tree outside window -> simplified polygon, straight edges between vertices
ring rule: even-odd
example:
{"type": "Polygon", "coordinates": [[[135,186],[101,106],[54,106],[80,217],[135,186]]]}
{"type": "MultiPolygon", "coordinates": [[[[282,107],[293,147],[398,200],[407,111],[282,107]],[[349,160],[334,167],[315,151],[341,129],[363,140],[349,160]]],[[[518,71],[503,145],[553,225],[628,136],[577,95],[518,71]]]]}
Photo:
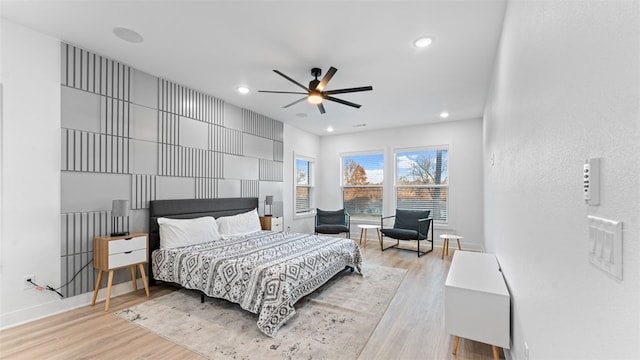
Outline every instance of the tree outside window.
{"type": "Polygon", "coordinates": [[[343,196],[343,203],[346,210],[352,217],[361,218],[379,218],[383,212],[383,191],[384,157],[382,153],[371,153],[373,154],[342,155],[342,174],[343,196]]]}
{"type": "Polygon", "coordinates": [[[448,223],[449,176],[448,169],[449,165],[448,148],[431,148],[402,151],[396,153],[396,207],[403,209],[423,209],[430,210],[435,222],[448,223]]]}

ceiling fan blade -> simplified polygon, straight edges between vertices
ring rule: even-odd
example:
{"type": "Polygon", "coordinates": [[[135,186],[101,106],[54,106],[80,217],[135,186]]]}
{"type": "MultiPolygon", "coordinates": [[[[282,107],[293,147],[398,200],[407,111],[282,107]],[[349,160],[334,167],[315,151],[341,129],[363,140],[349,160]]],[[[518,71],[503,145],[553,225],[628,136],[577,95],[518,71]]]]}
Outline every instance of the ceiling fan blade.
{"type": "Polygon", "coordinates": [[[319,104],[317,104],[317,106],[321,114],[324,114],[326,112],[323,104],[321,103],[319,104]]]}
{"type": "Polygon", "coordinates": [[[279,91],[270,91],[258,90],[258,92],[269,93],[274,93],[291,94],[300,94],[307,95],[308,93],[301,92],[297,92],[279,91]]]}
{"type": "Polygon", "coordinates": [[[320,91],[322,91],[326,86],[333,76],[337,71],[337,69],[333,67],[331,67],[328,71],[317,86],[316,86],[315,90],[320,91]]]}
{"type": "Polygon", "coordinates": [[[303,98],[297,100],[291,103],[284,106],[283,107],[283,108],[287,108],[298,103],[307,99],[307,97],[303,97],[303,98]]]}
{"type": "Polygon", "coordinates": [[[373,90],[372,86],[363,86],[365,87],[360,87],[350,88],[340,89],[325,91],[324,94],[329,95],[330,95],[355,92],[368,91],[373,90]]]}
{"type": "Polygon", "coordinates": [[[361,105],[347,101],[330,96],[325,96],[324,99],[332,101],[345,105],[357,108],[360,108],[361,106],[361,105]]]}
{"type": "Polygon", "coordinates": [[[272,70],[275,72],[288,80],[293,83],[297,85],[302,88],[308,92],[310,91],[307,87],[294,80],[281,72],[277,70],[272,70]]]}

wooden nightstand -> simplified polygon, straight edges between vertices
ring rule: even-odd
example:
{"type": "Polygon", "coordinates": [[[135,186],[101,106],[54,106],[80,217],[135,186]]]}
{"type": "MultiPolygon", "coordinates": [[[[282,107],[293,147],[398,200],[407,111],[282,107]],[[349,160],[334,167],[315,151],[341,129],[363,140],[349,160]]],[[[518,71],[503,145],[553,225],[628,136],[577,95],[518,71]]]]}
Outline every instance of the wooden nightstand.
{"type": "Polygon", "coordinates": [[[268,230],[276,232],[282,232],[284,226],[283,217],[263,216],[261,216],[260,219],[262,230],[268,230]]]}
{"type": "Polygon", "coordinates": [[[102,280],[103,271],[109,271],[108,282],[105,306],[105,311],[108,311],[110,299],[114,270],[126,267],[130,268],[134,290],[137,291],[136,270],[137,264],[141,274],[147,298],[149,296],[149,292],[147,280],[143,264],[148,262],[148,234],[144,233],[134,233],[126,236],[107,236],[94,238],[94,268],[99,270],[97,281],[91,305],[95,305],[96,300],[102,280]]]}

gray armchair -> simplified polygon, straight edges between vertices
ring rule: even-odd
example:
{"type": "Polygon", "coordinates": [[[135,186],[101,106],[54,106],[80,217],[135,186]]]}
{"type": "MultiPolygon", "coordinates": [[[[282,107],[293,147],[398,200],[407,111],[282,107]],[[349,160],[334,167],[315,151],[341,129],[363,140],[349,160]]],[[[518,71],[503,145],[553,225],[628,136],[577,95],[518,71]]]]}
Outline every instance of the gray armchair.
{"type": "Polygon", "coordinates": [[[327,211],[319,209],[316,210],[315,225],[315,234],[321,233],[324,234],[337,234],[346,233],[346,237],[350,239],[350,216],[344,208],[336,211],[327,211]]]}
{"type": "Polygon", "coordinates": [[[392,216],[381,217],[381,227],[380,231],[382,235],[381,250],[383,251],[392,248],[417,252],[418,257],[433,251],[433,227],[432,225],[433,219],[429,217],[431,211],[427,210],[410,210],[396,209],[396,214],[392,216]],[[400,247],[400,240],[405,241],[417,241],[417,250],[400,247]],[[420,251],[420,245],[421,241],[427,241],[431,242],[431,249],[426,251],[420,251]],[[384,236],[397,240],[395,244],[384,248],[384,236]],[[384,220],[392,218],[395,220],[392,228],[386,227],[385,229],[384,220]]]}

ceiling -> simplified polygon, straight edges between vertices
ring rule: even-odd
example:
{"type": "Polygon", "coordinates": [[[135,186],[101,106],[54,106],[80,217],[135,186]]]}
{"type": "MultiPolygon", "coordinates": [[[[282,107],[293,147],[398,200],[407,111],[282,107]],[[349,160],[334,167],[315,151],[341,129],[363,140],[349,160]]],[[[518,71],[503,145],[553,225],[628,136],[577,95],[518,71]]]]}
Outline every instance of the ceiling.
{"type": "Polygon", "coordinates": [[[249,109],[320,136],[437,122],[478,118],[482,116],[506,6],[506,0],[482,1],[323,1],[148,1],[4,1],[0,2],[2,17],[152,74],[210,94],[229,103],[249,109]],[[372,85],[373,91],[335,95],[339,98],[362,105],[360,110],[325,100],[326,114],[320,114],[316,106],[303,101],[286,109],[282,107],[298,99],[300,95],[260,93],[256,90],[301,91],[298,87],[272,71],[277,69],[306,86],[311,79],[310,68],[319,66],[325,73],[331,65],[339,69],[325,90],[372,85]],[[144,39],[142,43],[130,43],[117,38],[112,31],[117,27],[129,28],[141,34],[144,39]],[[426,35],[435,39],[431,47],[420,49],[413,46],[413,40],[426,35]],[[236,91],[239,85],[246,85],[251,91],[244,96],[236,91]],[[439,115],[443,110],[451,114],[445,121],[439,115]],[[333,127],[335,131],[328,134],[327,127],[333,127]]]}

